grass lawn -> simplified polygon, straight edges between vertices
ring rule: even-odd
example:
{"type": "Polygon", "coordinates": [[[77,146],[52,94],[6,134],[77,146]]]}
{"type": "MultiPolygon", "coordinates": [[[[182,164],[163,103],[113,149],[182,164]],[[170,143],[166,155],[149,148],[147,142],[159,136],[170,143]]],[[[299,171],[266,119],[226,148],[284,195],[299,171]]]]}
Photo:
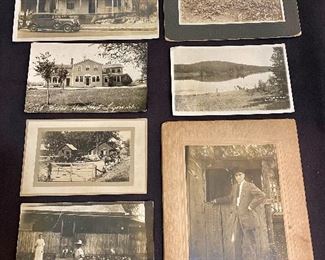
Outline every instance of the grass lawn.
{"type": "Polygon", "coordinates": [[[199,1],[189,0],[181,0],[181,6],[182,20],[186,22],[203,23],[224,23],[257,21],[276,21],[283,20],[281,0],[217,0],[219,1],[211,0],[203,0],[199,1]]]}
{"type": "Polygon", "coordinates": [[[95,113],[106,112],[132,112],[145,111],[147,103],[147,87],[128,87],[130,88],[120,87],[122,88],[80,89],[50,89],[50,105],[46,105],[47,93],[46,89],[27,89],[25,105],[25,112],[30,113],[42,113],[73,112],[91,112],[95,113]]]}
{"type": "Polygon", "coordinates": [[[175,98],[176,111],[221,111],[219,112],[228,111],[235,111],[258,110],[276,110],[289,109],[290,107],[289,99],[275,99],[270,95],[264,95],[260,93],[256,93],[252,94],[243,90],[241,91],[232,91],[226,92],[205,94],[191,95],[176,95],[175,98]]]}

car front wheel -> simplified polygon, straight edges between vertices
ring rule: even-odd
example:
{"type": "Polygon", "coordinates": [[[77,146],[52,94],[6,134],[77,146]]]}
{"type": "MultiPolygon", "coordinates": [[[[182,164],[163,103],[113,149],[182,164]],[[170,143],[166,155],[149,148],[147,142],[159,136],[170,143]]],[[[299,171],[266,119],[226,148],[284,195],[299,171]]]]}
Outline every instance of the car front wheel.
{"type": "Polygon", "coordinates": [[[66,26],[65,24],[63,28],[64,32],[71,32],[72,30],[72,26],[67,24],[66,26]]]}
{"type": "Polygon", "coordinates": [[[36,24],[31,24],[29,28],[30,31],[35,32],[39,29],[38,28],[36,24]]]}

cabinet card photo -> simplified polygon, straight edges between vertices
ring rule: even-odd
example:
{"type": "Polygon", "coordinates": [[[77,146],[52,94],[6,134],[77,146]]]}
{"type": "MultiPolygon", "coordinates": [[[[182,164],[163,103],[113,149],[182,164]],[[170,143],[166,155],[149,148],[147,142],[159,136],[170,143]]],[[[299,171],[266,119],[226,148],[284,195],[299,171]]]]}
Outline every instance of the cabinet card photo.
{"type": "Polygon", "coordinates": [[[294,120],[248,120],[240,121],[169,122],[163,125],[163,186],[165,245],[165,259],[211,260],[209,259],[252,260],[264,259],[271,260],[312,260],[313,256],[300,159],[296,128],[294,120]]]}
{"type": "Polygon", "coordinates": [[[217,47],[175,47],[171,49],[171,64],[173,107],[173,114],[178,116],[191,115],[220,115],[243,114],[258,114],[287,113],[294,112],[293,102],[287,58],[284,44],[278,44],[274,45],[237,46],[217,47]]]}
{"type": "Polygon", "coordinates": [[[84,44],[33,43],[31,49],[30,59],[26,91],[25,112],[30,113],[104,113],[127,112],[137,112],[146,111],[147,107],[147,43],[118,43],[84,44]]]}
{"type": "Polygon", "coordinates": [[[78,195],[101,194],[128,194],[137,193],[142,194],[146,193],[147,185],[146,161],[147,157],[147,134],[146,119],[127,119],[123,120],[27,120],[26,135],[21,191],[21,196],[42,195],[78,195]]]}
{"type": "Polygon", "coordinates": [[[206,0],[197,1],[191,0],[177,0],[173,1],[169,0],[164,2],[166,39],[172,41],[214,40],[245,39],[265,38],[292,37],[297,36],[301,34],[297,4],[297,0],[220,0],[216,1],[206,0]]]}
{"type": "Polygon", "coordinates": [[[158,5],[158,0],[16,0],[13,34],[13,41],[25,42],[38,41],[65,41],[117,39],[144,39],[159,38],[159,32],[158,5]]]}
{"type": "Polygon", "coordinates": [[[153,213],[154,207],[153,202],[131,201],[129,202],[91,203],[48,203],[38,204],[27,203],[21,205],[21,211],[17,245],[16,260],[22,260],[33,259],[37,260],[54,259],[64,259],[69,260],[73,259],[106,260],[131,260],[135,259],[144,260],[154,260],[153,221],[153,213]]]}

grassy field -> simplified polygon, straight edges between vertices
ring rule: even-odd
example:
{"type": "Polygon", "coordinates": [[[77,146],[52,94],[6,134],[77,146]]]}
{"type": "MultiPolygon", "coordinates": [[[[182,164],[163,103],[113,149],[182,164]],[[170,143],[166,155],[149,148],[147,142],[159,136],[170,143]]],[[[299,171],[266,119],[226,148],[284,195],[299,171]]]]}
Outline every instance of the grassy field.
{"type": "Polygon", "coordinates": [[[286,109],[290,108],[289,98],[283,99],[273,98],[275,96],[258,93],[249,93],[243,90],[240,91],[232,91],[226,92],[205,94],[191,95],[176,95],[175,97],[176,111],[234,111],[257,110],[277,110],[286,109]]]}
{"type": "Polygon", "coordinates": [[[106,112],[131,112],[144,111],[146,110],[147,96],[147,87],[137,87],[133,88],[129,88],[85,89],[50,89],[50,105],[46,105],[47,93],[46,89],[27,89],[25,105],[25,112],[30,113],[42,113],[71,112],[91,112],[95,113],[106,112]]]}
{"type": "Polygon", "coordinates": [[[221,0],[217,1],[211,0],[203,0],[199,1],[189,0],[181,0],[181,17],[183,22],[198,23],[228,23],[237,22],[272,21],[278,21],[283,19],[281,4],[281,0],[221,0]]]}

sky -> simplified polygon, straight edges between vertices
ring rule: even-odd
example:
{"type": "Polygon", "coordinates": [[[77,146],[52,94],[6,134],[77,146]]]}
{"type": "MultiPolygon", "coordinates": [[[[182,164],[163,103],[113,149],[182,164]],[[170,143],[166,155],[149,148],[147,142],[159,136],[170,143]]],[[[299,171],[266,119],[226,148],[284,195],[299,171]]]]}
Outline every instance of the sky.
{"type": "MultiPolygon", "coordinates": [[[[86,59],[91,59],[95,61],[103,64],[110,63],[117,63],[115,62],[110,62],[110,59],[100,57],[98,49],[99,44],[67,44],[45,43],[33,43],[31,49],[30,60],[29,67],[28,80],[32,82],[42,81],[41,77],[36,75],[37,73],[33,70],[34,65],[32,64],[36,61],[36,57],[42,53],[49,52],[56,62],[56,64],[65,64],[67,65],[71,63],[71,58],[73,58],[75,64],[86,59]]],[[[135,80],[141,78],[141,72],[137,66],[125,65],[124,69],[124,73],[128,73],[134,81],[135,80]]]]}
{"type": "MultiPolygon", "coordinates": [[[[218,47],[178,47],[173,49],[174,59],[174,64],[189,64],[202,61],[225,61],[244,64],[250,65],[267,66],[271,65],[270,59],[273,52],[273,48],[275,45],[259,45],[255,46],[240,46],[218,47]]],[[[276,45],[278,47],[282,45],[276,45]]]]}

